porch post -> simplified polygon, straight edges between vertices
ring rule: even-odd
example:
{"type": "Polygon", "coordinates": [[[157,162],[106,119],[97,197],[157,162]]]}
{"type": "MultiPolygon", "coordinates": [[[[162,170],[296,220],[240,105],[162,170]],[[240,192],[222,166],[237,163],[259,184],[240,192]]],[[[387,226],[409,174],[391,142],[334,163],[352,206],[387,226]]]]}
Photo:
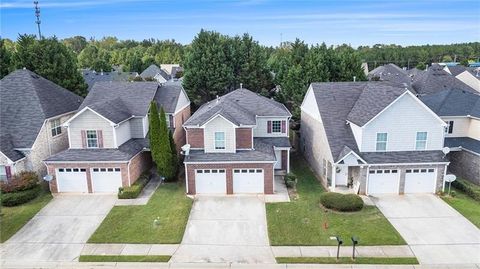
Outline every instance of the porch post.
{"type": "Polygon", "coordinates": [[[336,183],[336,166],[334,163],[332,166],[332,172],[331,170],[332,175],[331,184],[331,188],[330,188],[333,193],[335,191],[336,183]]]}

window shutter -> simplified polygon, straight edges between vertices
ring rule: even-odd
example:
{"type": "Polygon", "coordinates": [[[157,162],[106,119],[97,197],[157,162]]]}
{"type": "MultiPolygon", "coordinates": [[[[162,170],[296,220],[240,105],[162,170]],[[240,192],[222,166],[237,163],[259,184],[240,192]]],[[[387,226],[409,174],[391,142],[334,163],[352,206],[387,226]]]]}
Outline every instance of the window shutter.
{"type": "Polygon", "coordinates": [[[272,121],[267,121],[267,133],[271,133],[272,131],[272,121]]]}
{"type": "Polygon", "coordinates": [[[5,166],[5,169],[7,181],[11,179],[12,174],[11,173],[11,167],[9,166],[5,166]]]}
{"type": "Polygon", "coordinates": [[[174,127],[174,119],[173,115],[169,115],[169,119],[170,127],[171,128],[173,129],[174,127]]]}
{"type": "Polygon", "coordinates": [[[282,133],[286,133],[286,122],[287,121],[283,120],[281,122],[281,131],[282,133]]]}
{"type": "Polygon", "coordinates": [[[82,148],[86,148],[87,147],[86,136],[86,132],[85,130],[81,130],[81,136],[82,144],[82,148]]]}
{"type": "Polygon", "coordinates": [[[97,130],[97,131],[98,147],[101,148],[103,148],[103,139],[102,130],[97,130]]]}

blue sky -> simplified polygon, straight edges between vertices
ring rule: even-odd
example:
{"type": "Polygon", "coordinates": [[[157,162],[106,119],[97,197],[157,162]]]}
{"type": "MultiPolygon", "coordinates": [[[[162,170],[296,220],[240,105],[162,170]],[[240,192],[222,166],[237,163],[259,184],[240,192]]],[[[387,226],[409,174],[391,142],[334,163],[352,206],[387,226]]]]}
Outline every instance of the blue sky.
{"type": "MultiPolygon", "coordinates": [[[[201,28],[212,30],[231,35],[249,33],[263,45],[277,45],[280,41],[293,40],[297,37],[311,44],[325,42],[330,45],[346,43],[352,46],[395,43],[403,45],[422,44],[446,44],[480,40],[480,0],[417,0],[377,1],[357,0],[335,1],[308,0],[290,1],[256,0],[206,0],[200,1],[164,0],[75,0],[39,0],[41,8],[42,32],[45,36],[55,35],[60,38],[78,35],[99,38],[106,36],[116,36],[121,39],[130,39],[141,40],[145,38],[174,39],[182,43],[189,43],[201,28]]],[[[1,36],[15,40],[19,33],[36,33],[36,27],[32,0],[0,0],[1,36]]]]}

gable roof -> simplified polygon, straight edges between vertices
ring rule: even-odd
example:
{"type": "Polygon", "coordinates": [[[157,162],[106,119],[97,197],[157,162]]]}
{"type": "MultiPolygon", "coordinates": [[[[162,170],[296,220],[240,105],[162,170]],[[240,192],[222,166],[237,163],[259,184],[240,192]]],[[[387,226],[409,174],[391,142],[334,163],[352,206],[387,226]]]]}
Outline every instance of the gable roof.
{"type": "Polygon", "coordinates": [[[180,96],[183,90],[181,83],[177,81],[175,82],[167,82],[162,84],[158,89],[155,95],[154,99],[157,103],[157,107],[163,107],[165,113],[174,113],[180,96]]]}
{"type": "Polygon", "coordinates": [[[411,82],[411,78],[407,72],[407,71],[401,68],[394,64],[390,63],[385,65],[380,66],[369,72],[368,77],[368,78],[372,80],[375,78],[377,78],[382,81],[390,81],[396,83],[406,83],[408,86],[411,82]]]}
{"type": "Polygon", "coordinates": [[[467,68],[461,65],[457,65],[455,66],[447,66],[444,68],[448,68],[449,71],[451,75],[456,76],[461,73],[467,70],[467,68]]]}
{"type": "Polygon", "coordinates": [[[129,81],[129,79],[138,76],[138,72],[124,72],[120,71],[104,72],[97,72],[94,70],[87,69],[83,69],[82,71],[81,69],[82,76],[87,84],[89,85],[88,90],[90,90],[93,85],[97,82],[106,81],[129,81]]]}
{"type": "Polygon", "coordinates": [[[106,82],[98,82],[94,84],[89,93],[80,107],[81,110],[87,106],[101,115],[115,123],[118,123],[132,116],[146,116],[149,108],[150,103],[153,99],[159,86],[157,82],[121,82],[110,81],[106,82]]]}
{"type": "Polygon", "coordinates": [[[158,75],[162,76],[165,80],[169,80],[170,79],[170,75],[155,64],[152,64],[144,70],[140,75],[144,79],[148,77],[150,78],[154,78],[158,75]]]}
{"type": "Polygon", "coordinates": [[[420,98],[430,109],[440,116],[465,116],[469,115],[475,117],[480,118],[480,94],[473,93],[465,91],[453,89],[449,89],[433,94],[424,96],[420,98]]]}
{"type": "Polygon", "coordinates": [[[13,161],[18,160],[18,155],[7,153],[13,148],[31,148],[45,120],[60,115],[77,110],[82,102],[83,98],[40,76],[28,70],[24,69],[22,70],[16,70],[3,78],[0,82],[0,107],[1,111],[0,118],[1,125],[0,134],[2,141],[0,150],[6,155],[12,155],[7,157],[13,161]]]}
{"type": "Polygon", "coordinates": [[[423,95],[435,93],[445,90],[453,89],[457,89],[472,92],[476,91],[470,87],[444,70],[440,65],[432,65],[428,70],[415,76],[413,80],[412,86],[419,95],[423,95]]]}
{"type": "Polygon", "coordinates": [[[243,88],[242,89],[238,89],[218,98],[218,99],[210,101],[201,106],[184,124],[185,126],[202,125],[214,117],[220,115],[237,126],[244,125],[256,125],[256,116],[267,116],[290,117],[291,115],[289,111],[280,103],[243,88]]]}

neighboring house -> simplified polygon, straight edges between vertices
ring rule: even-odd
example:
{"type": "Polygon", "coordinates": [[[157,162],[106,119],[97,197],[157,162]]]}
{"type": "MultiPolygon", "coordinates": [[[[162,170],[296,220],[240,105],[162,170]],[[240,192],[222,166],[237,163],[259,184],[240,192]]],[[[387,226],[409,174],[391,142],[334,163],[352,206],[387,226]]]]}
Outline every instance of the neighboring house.
{"type": "Polygon", "coordinates": [[[142,172],[150,168],[152,164],[149,146],[148,132],[149,128],[148,113],[151,101],[156,101],[159,107],[163,107],[167,114],[167,122],[173,132],[173,136],[176,144],[182,146],[185,142],[185,136],[182,124],[190,115],[190,101],[180,84],[171,82],[160,85],[156,82],[96,82],[76,114],[64,124],[68,129],[69,148],[46,159],[45,163],[48,168],[48,173],[55,177],[50,183],[51,192],[116,192],[120,186],[129,186],[135,182],[142,172]]]}
{"type": "Polygon", "coordinates": [[[425,72],[425,70],[421,70],[417,68],[413,68],[408,70],[407,69],[407,73],[412,79],[412,81],[414,77],[424,72],[425,72]]]}
{"type": "Polygon", "coordinates": [[[443,154],[444,132],[445,123],[407,88],[401,85],[388,82],[339,82],[335,83],[312,83],[309,88],[301,106],[301,149],[314,170],[320,177],[322,183],[332,191],[340,191],[352,186],[351,191],[369,195],[373,194],[434,193],[443,189],[446,167],[448,163],[443,154]]]}
{"type": "Polygon", "coordinates": [[[450,161],[449,170],[453,173],[460,177],[465,178],[480,185],[480,95],[458,90],[448,90],[423,97],[420,99],[447,123],[445,130],[445,146],[449,147],[452,151],[447,155],[450,161]]]}
{"type": "Polygon", "coordinates": [[[469,86],[474,89],[479,93],[480,93],[480,70],[478,69],[468,69],[455,76],[458,79],[469,86]]]}
{"type": "Polygon", "coordinates": [[[435,93],[440,92],[445,90],[454,89],[462,90],[475,93],[476,91],[472,88],[449,73],[442,68],[445,68],[437,64],[434,64],[425,71],[417,75],[413,78],[412,87],[414,89],[418,96],[422,96],[435,93]]]}
{"type": "Polygon", "coordinates": [[[369,80],[373,80],[388,81],[395,83],[410,85],[411,83],[411,78],[407,72],[408,71],[404,70],[396,65],[390,63],[376,68],[369,72],[368,75],[369,80]]]}
{"type": "Polygon", "coordinates": [[[159,82],[160,83],[164,83],[170,80],[171,76],[164,70],[163,70],[156,65],[152,64],[144,70],[140,75],[143,79],[153,79],[159,82]]]}
{"type": "Polygon", "coordinates": [[[223,194],[250,193],[259,193],[272,194],[274,190],[274,179],[275,171],[289,172],[289,153],[290,149],[289,136],[289,121],[291,115],[284,105],[248,90],[240,88],[205,104],[200,107],[183,125],[186,131],[187,142],[190,147],[189,153],[184,160],[188,194],[218,193],[223,194]]]}
{"type": "Polygon", "coordinates": [[[444,70],[450,74],[456,77],[459,74],[467,70],[468,69],[464,66],[460,65],[450,66],[447,65],[443,67],[443,71],[444,70]]]}
{"type": "Polygon", "coordinates": [[[183,68],[178,64],[161,64],[160,67],[163,70],[170,76],[175,79],[177,71],[178,72],[183,72],[183,68]]]}
{"type": "Polygon", "coordinates": [[[94,83],[98,82],[109,81],[128,81],[138,76],[138,72],[124,72],[115,70],[111,72],[96,72],[95,70],[87,69],[81,69],[82,77],[83,77],[85,81],[88,85],[88,90],[90,90],[94,83]]]}
{"type": "Polygon", "coordinates": [[[33,171],[43,177],[46,173],[46,168],[42,160],[68,147],[68,138],[66,129],[62,126],[77,110],[83,99],[75,94],[48,80],[28,70],[15,70],[0,81],[0,107],[1,111],[0,118],[1,125],[0,134],[0,179],[8,179],[16,173],[23,171],[33,171]]]}

